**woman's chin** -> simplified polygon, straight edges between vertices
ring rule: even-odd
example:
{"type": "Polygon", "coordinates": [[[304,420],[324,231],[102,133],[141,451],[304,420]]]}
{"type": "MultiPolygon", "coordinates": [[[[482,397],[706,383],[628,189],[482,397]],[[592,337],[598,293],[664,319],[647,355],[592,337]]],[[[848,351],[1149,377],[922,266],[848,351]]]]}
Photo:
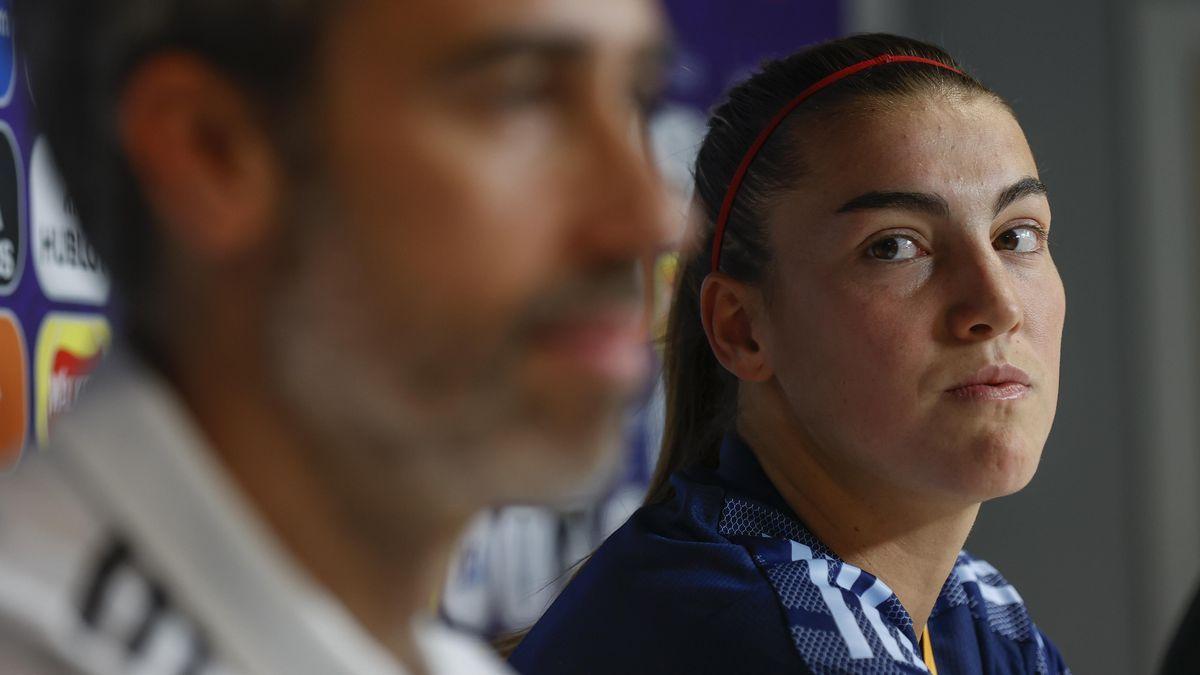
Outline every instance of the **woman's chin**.
{"type": "Polygon", "coordinates": [[[1016,493],[1026,487],[1031,481],[1036,471],[1040,460],[1042,445],[1012,434],[998,434],[984,437],[965,445],[967,452],[960,457],[953,475],[948,477],[952,484],[951,489],[973,502],[982,502],[1016,493]]]}

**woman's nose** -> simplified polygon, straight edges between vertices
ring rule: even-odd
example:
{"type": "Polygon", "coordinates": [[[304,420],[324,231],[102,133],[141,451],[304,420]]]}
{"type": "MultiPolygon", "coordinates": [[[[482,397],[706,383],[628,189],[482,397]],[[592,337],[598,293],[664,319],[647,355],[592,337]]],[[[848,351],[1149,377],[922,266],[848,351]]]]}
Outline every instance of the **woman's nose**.
{"type": "Polygon", "coordinates": [[[1023,310],[1012,284],[1010,272],[994,252],[976,257],[959,265],[950,279],[953,289],[951,296],[953,300],[947,318],[950,335],[960,341],[985,341],[1014,331],[1020,326],[1023,319],[1023,310]]]}

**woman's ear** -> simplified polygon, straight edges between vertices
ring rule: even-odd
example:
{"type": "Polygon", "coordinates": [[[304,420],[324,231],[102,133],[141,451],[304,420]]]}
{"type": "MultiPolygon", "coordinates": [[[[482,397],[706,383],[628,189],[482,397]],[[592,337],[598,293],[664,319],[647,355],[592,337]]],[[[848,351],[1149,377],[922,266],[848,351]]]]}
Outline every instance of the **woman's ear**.
{"type": "Polygon", "coordinates": [[[718,361],[741,381],[761,382],[767,380],[774,375],[760,341],[756,337],[756,322],[762,315],[762,294],[758,288],[732,278],[722,273],[712,273],[706,277],[701,287],[700,300],[701,320],[711,348],[718,361]]]}

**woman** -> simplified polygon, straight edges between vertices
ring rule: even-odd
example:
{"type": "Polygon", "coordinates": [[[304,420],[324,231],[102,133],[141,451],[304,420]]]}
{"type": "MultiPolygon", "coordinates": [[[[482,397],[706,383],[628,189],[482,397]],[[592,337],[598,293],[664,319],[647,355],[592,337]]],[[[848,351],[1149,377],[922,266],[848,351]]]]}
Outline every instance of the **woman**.
{"type": "Polygon", "coordinates": [[[682,271],[667,335],[668,422],[659,470],[646,506],[598,550],[512,656],[523,673],[1067,673],[1059,653],[1032,623],[1017,592],[988,564],[961,551],[982,502],[1018,491],[1032,478],[1055,414],[1064,289],[1047,247],[1051,211],[1028,144],[1010,108],[934,46],[895,36],[869,35],[839,40],[765,66],[717,109],[695,166],[701,241],[682,271]]]}

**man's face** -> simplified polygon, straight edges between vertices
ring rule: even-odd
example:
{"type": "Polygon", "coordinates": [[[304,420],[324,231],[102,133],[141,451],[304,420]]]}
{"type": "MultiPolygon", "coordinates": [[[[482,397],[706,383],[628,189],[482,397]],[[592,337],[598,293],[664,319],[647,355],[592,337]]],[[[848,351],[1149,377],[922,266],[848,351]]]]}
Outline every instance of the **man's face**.
{"type": "Polygon", "coordinates": [[[481,500],[551,497],[610,458],[622,407],[648,374],[639,261],[655,254],[667,238],[658,185],[642,146],[645,105],[656,96],[662,69],[662,27],[652,0],[362,0],[337,16],[321,58],[310,130],[317,165],[298,169],[285,229],[295,254],[291,273],[281,286],[273,330],[279,345],[278,372],[291,400],[312,430],[351,449],[322,459],[355,481],[429,480],[437,490],[454,492],[455,484],[481,500]]]}

